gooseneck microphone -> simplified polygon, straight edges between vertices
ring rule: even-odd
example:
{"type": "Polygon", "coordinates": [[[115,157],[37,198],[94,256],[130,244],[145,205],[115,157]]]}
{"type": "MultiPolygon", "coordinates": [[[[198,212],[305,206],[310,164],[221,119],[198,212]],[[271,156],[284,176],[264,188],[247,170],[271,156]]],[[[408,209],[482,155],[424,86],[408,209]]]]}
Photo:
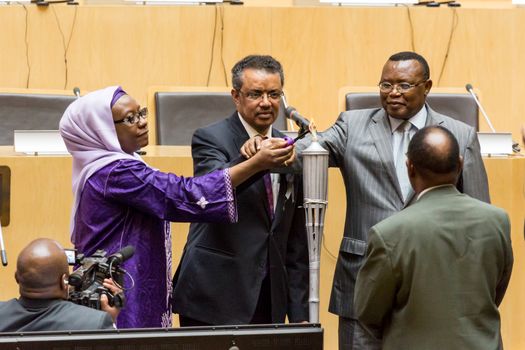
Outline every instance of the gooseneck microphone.
{"type": "Polygon", "coordinates": [[[108,263],[118,265],[130,258],[134,255],[135,249],[133,246],[130,245],[125,247],[119,251],[113,254],[108,257],[108,263]]]}
{"type": "Polygon", "coordinates": [[[8,265],[7,256],[4,244],[3,236],[2,232],[1,223],[0,224],[0,249],[2,265],[5,266],[7,266],[8,265]]]}
{"type": "Polygon", "coordinates": [[[74,95],[78,98],[82,97],[80,95],[80,89],[78,87],[74,87],[73,90],[74,95]]]}
{"type": "Polygon", "coordinates": [[[488,116],[478,99],[473,91],[473,88],[471,84],[466,84],[465,88],[470,94],[478,106],[484,117],[488,125],[493,133],[497,132],[496,131],[493,126],[488,116]]]}
{"type": "Polygon", "coordinates": [[[295,122],[296,125],[302,130],[308,130],[310,122],[307,119],[300,115],[294,107],[288,106],[285,110],[285,116],[289,119],[295,122]]]}

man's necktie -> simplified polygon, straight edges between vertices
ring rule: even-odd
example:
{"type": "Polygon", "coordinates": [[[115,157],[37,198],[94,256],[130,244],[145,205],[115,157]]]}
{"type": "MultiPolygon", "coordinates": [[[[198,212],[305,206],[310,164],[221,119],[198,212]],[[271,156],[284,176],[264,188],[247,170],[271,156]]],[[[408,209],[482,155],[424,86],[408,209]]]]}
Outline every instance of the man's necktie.
{"type": "Polygon", "coordinates": [[[397,176],[403,196],[403,199],[406,200],[408,194],[411,188],[411,185],[409,181],[408,176],[406,164],[406,155],[408,147],[410,140],[410,130],[412,125],[409,121],[405,120],[395,131],[402,134],[396,161],[396,172],[397,176]]]}
{"type": "Polygon", "coordinates": [[[274,214],[273,201],[273,195],[272,182],[270,173],[266,173],[263,177],[266,191],[267,199],[269,207],[269,211],[270,217],[273,221],[274,214]]]}

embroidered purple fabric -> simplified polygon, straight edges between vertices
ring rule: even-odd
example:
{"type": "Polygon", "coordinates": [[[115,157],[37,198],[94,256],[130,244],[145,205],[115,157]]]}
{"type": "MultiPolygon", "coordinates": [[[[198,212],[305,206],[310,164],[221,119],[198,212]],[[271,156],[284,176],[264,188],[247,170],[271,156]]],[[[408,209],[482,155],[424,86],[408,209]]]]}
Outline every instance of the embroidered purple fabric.
{"type": "MultiPolygon", "coordinates": [[[[232,222],[231,214],[233,199],[231,183],[225,180],[226,171],[219,170],[204,176],[193,178],[186,178],[154,170],[141,161],[125,159],[116,161],[104,167],[91,176],[85,184],[75,218],[74,242],[79,251],[89,256],[99,249],[104,249],[110,254],[130,245],[135,246],[135,255],[122,265],[133,278],[135,286],[131,289],[125,291],[126,305],[118,316],[117,328],[171,327],[171,239],[169,221],[179,221],[232,222]]],[[[126,276],[125,286],[132,286],[131,280],[126,276]]],[[[236,218],[236,209],[233,214],[236,218]]]]}
{"type": "MultiPolygon", "coordinates": [[[[198,178],[185,178],[151,169],[137,154],[130,155],[122,151],[117,136],[109,103],[119,91],[119,87],[109,87],[88,94],[74,101],[66,110],[60,122],[60,131],[66,145],[73,158],[73,183],[74,201],[72,213],[71,238],[79,252],[89,256],[100,248],[111,254],[130,244],[135,247],[135,254],[122,265],[134,280],[134,287],[125,291],[126,303],[117,320],[117,327],[123,328],[171,327],[171,244],[170,221],[235,222],[237,217],[234,194],[228,170],[220,170],[198,178]]],[[[125,287],[131,287],[131,279],[126,276],[125,287]]]]}

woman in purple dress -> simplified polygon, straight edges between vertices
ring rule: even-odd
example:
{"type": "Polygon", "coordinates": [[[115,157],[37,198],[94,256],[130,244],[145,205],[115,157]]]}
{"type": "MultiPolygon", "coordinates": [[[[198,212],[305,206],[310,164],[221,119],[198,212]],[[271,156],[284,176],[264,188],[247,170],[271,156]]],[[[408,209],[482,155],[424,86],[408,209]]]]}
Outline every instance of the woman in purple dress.
{"type": "MultiPolygon", "coordinates": [[[[130,244],[135,248],[134,256],[122,264],[134,280],[134,287],[125,291],[126,304],[117,318],[117,328],[171,327],[171,248],[170,221],[194,221],[235,222],[237,214],[233,188],[257,172],[282,164],[293,156],[292,147],[284,147],[287,143],[282,140],[270,140],[257,155],[228,169],[219,170],[202,177],[186,178],[159,171],[149,167],[135,152],[148,144],[147,109],[141,109],[137,102],[119,87],[109,87],[91,93],[75,101],[67,108],[60,122],[60,132],[73,159],[73,178],[74,204],[71,223],[72,241],[79,252],[90,257],[98,248],[113,253],[130,244]]],[[[131,280],[126,277],[125,286],[131,286],[131,280]]]]}

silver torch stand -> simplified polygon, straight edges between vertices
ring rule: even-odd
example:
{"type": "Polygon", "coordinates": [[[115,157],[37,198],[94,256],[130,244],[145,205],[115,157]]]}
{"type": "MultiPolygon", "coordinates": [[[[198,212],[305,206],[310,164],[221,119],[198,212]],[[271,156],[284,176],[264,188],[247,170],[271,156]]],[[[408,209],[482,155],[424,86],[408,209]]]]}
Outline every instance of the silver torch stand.
{"type": "Polygon", "coordinates": [[[306,217],[306,226],[308,238],[309,260],[309,321],[312,323],[319,323],[319,286],[320,264],[320,255],[324,225],[324,221],[327,202],[328,157],[328,151],[323,148],[315,139],[309,147],[302,152],[303,162],[304,205],[306,217]]]}

